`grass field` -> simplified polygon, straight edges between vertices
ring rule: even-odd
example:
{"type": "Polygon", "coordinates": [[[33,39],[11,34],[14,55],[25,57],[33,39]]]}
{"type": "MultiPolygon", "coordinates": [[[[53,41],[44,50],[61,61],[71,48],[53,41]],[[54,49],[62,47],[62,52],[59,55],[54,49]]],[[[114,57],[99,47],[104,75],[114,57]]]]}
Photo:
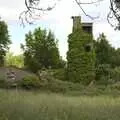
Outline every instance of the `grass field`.
{"type": "Polygon", "coordinates": [[[48,93],[32,92],[22,91],[8,90],[10,91],[4,90],[0,90],[0,120],[120,120],[120,97],[104,96],[91,96],[93,97],[87,96],[70,96],[58,94],[48,93]]]}

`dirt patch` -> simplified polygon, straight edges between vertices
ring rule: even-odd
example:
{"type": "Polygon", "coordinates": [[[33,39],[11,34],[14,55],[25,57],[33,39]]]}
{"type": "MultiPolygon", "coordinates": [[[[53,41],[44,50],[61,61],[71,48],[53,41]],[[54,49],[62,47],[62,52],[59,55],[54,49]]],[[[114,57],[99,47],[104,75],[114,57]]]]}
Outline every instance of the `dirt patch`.
{"type": "Polygon", "coordinates": [[[19,81],[20,80],[26,76],[32,75],[36,75],[34,73],[24,70],[12,67],[0,67],[0,78],[2,78],[6,80],[7,78],[8,80],[8,75],[9,71],[11,71],[15,73],[15,79],[19,81]]]}

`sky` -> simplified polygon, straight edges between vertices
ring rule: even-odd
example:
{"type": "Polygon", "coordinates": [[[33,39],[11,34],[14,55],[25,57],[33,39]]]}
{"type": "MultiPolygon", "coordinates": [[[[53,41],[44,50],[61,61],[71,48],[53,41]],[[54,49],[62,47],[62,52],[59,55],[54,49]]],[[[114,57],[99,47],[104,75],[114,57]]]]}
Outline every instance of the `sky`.
{"type": "MultiPolygon", "coordinates": [[[[84,10],[89,14],[92,16],[96,17],[99,16],[99,18],[97,19],[92,20],[84,15],[77,5],[76,6],[75,0],[59,0],[59,1],[54,9],[51,11],[42,15],[39,20],[35,21],[34,25],[31,25],[25,24],[25,27],[21,26],[20,24],[19,17],[20,13],[26,9],[25,7],[24,0],[9,0],[1,0],[0,3],[0,15],[3,21],[4,19],[8,25],[9,35],[10,33],[10,38],[12,41],[12,45],[10,45],[10,51],[14,53],[14,54],[18,54],[22,53],[20,46],[21,43],[25,43],[24,38],[25,40],[25,34],[29,32],[27,31],[33,31],[35,28],[40,27],[47,30],[51,29],[54,33],[56,37],[59,41],[59,48],[61,56],[65,59],[66,57],[66,53],[68,49],[67,39],[68,35],[72,32],[72,21],[71,16],[81,16],[82,18],[82,22],[93,22],[93,30],[94,38],[96,39],[99,35],[100,33],[104,32],[111,45],[116,48],[120,47],[120,33],[119,31],[115,31],[107,22],[106,18],[109,11],[109,0],[104,0],[103,2],[95,4],[96,5],[87,5],[83,6],[84,10]]],[[[82,0],[85,2],[92,1],[90,0],[82,0]]],[[[50,0],[43,0],[46,1],[50,1],[50,0]]],[[[55,1],[56,0],[52,0],[51,1],[55,1]]]]}

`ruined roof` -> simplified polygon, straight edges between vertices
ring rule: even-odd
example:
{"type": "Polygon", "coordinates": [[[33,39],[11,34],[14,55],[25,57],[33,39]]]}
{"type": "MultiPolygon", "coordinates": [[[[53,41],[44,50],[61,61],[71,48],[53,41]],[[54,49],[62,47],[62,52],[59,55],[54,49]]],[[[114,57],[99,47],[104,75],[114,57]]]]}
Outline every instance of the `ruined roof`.
{"type": "Polygon", "coordinates": [[[93,26],[93,23],[84,22],[83,24],[82,22],[82,26],[85,27],[89,27],[93,26]]]}

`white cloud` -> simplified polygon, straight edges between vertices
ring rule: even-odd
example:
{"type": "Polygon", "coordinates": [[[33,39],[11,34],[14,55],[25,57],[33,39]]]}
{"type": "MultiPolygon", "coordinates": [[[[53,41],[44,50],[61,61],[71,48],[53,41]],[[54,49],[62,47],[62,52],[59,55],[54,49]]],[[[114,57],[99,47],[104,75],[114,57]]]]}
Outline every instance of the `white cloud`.
{"type": "Polygon", "coordinates": [[[4,20],[9,22],[10,21],[18,21],[19,19],[19,15],[24,9],[25,11],[25,7],[24,0],[10,0],[8,3],[8,0],[1,0],[0,3],[0,15],[3,20],[4,18],[4,20]]]}
{"type": "Polygon", "coordinates": [[[1,0],[0,3],[0,7],[6,7],[11,8],[18,9],[24,6],[24,0],[1,0]]]}
{"type": "Polygon", "coordinates": [[[18,19],[18,13],[20,13],[11,8],[4,8],[6,7],[2,8],[1,6],[0,11],[1,18],[7,21],[16,20],[18,19]]]}

